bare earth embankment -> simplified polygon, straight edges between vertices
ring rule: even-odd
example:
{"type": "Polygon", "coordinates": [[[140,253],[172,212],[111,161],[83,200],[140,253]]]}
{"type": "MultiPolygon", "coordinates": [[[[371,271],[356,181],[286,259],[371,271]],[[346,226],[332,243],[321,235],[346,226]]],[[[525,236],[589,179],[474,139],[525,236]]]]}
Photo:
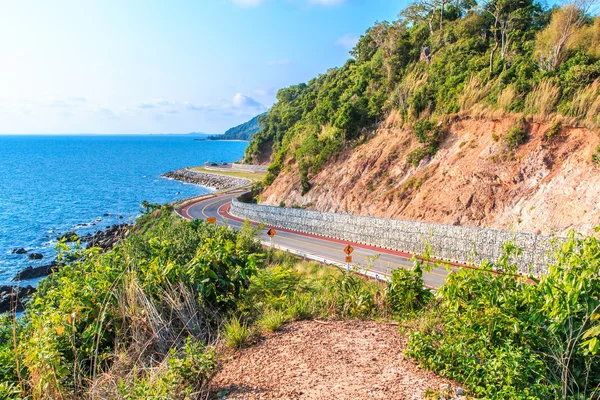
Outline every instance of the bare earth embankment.
{"type": "Polygon", "coordinates": [[[211,389],[215,398],[244,399],[422,399],[427,389],[437,390],[452,386],[452,393],[456,393],[454,384],[418,367],[416,363],[403,355],[406,340],[398,332],[397,325],[367,321],[303,321],[286,324],[282,331],[263,338],[257,343],[236,353],[230,360],[226,361],[211,383],[211,389]]]}
{"type": "Polygon", "coordinates": [[[565,127],[551,140],[546,139],[551,123],[528,122],[527,127],[529,135],[528,141],[513,152],[508,149],[503,139],[515,123],[515,118],[460,118],[450,122],[437,154],[431,159],[424,159],[417,168],[407,163],[408,155],[420,146],[412,130],[399,127],[393,115],[362,144],[343,152],[311,179],[312,189],[303,196],[301,192],[301,175],[293,161],[261,196],[262,202],[269,205],[303,206],[310,209],[449,224],[503,229],[546,234],[565,234],[570,228],[589,235],[600,221],[600,171],[592,161],[592,155],[600,142],[599,132],[583,128],[565,127]]]}

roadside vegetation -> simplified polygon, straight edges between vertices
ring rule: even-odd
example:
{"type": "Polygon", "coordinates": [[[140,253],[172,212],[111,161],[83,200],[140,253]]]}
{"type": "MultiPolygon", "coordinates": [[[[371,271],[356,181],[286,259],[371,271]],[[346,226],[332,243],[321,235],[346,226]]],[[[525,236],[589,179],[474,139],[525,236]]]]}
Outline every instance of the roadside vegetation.
{"type": "Polygon", "coordinates": [[[65,267],[40,283],[39,290],[21,318],[3,317],[0,321],[0,398],[44,399],[107,398],[136,399],[190,399],[206,395],[208,385],[220,361],[221,354],[250,346],[261,335],[282,330],[287,322],[311,319],[397,320],[408,339],[406,353],[425,368],[462,383],[471,397],[504,399],[597,398],[600,390],[600,242],[594,237],[580,238],[573,235],[557,254],[557,262],[549,268],[549,274],[533,282],[515,276],[516,268],[509,263],[511,253],[518,250],[507,244],[504,257],[494,264],[485,262],[479,269],[464,269],[450,275],[446,284],[435,293],[423,287],[422,272],[431,265],[425,261],[415,261],[413,270],[396,270],[389,283],[375,282],[349,272],[298,259],[286,253],[262,250],[249,224],[242,231],[176,218],[169,207],[146,204],[146,213],[137,222],[133,233],[110,252],[73,249],[86,259],[65,267]],[[493,268],[507,273],[499,275],[492,272],[493,268]]]}
{"type": "MultiPolygon", "coordinates": [[[[334,162],[343,151],[366,141],[377,127],[390,116],[398,126],[413,130],[420,146],[408,156],[406,162],[416,167],[423,161],[435,156],[448,122],[457,117],[506,116],[547,121],[561,121],[566,126],[583,126],[593,129],[600,127],[600,19],[590,14],[593,1],[582,0],[551,7],[534,0],[505,0],[453,2],[417,0],[400,12],[398,21],[378,23],[364,33],[351,53],[352,57],[342,67],[331,69],[308,82],[281,89],[277,95],[277,102],[267,114],[261,117],[262,130],[256,134],[246,151],[246,161],[271,159],[271,163],[265,183],[268,187],[282,171],[297,173],[301,178],[301,190],[304,195],[311,190],[311,179],[329,162],[334,162]]],[[[527,141],[527,126],[520,121],[504,141],[512,150],[527,141]]]]}

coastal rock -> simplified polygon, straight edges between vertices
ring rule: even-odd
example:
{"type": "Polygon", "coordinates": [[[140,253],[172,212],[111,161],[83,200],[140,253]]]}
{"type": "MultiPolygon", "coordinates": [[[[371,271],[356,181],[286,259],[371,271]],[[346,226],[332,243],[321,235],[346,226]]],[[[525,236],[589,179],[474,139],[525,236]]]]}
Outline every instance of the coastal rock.
{"type": "Polygon", "coordinates": [[[25,280],[47,276],[59,269],[59,265],[57,261],[54,261],[49,264],[37,267],[29,266],[24,269],[20,271],[13,277],[12,281],[20,281],[25,280]]]}
{"type": "Polygon", "coordinates": [[[23,255],[21,254],[26,254],[29,252],[26,249],[22,248],[16,248],[11,251],[11,254],[16,254],[23,255]]]}
{"type": "Polygon", "coordinates": [[[166,173],[167,174],[161,175],[166,178],[172,179],[188,183],[197,184],[217,190],[223,190],[230,189],[246,185],[250,183],[250,180],[222,175],[213,174],[195,171],[187,168],[185,168],[166,173]]]}
{"type": "Polygon", "coordinates": [[[22,287],[16,286],[2,285],[4,286],[0,286],[0,313],[4,313],[10,311],[14,307],[15,311],[19,312],[24,310],[26,300],[32,296],[36,292],[36,288],[29,286],[22,287]]]}
{"type": "Polygon", "coordinates": [[[112,225],[104,230],[97,231],[93,234],[87,235],[80,238],[82,242],[87,242],[87,248],[95,247],[99,247],[105,251],[111,249],[122,239],[128,236],[132,225],[126,224],[112,225]]]}
{"type": "Polygon", "coordinates": [[[32,253],[28,255],[28,258],[31,260],[40,260],[44,258],[44,255],[40,253],[32,253]]]}
{"type": "Polygon", "coordinates": [[[75,242],[80,239],[76,232],[70,231],[56,238],[60,241],[71,242],[75,242]]]}

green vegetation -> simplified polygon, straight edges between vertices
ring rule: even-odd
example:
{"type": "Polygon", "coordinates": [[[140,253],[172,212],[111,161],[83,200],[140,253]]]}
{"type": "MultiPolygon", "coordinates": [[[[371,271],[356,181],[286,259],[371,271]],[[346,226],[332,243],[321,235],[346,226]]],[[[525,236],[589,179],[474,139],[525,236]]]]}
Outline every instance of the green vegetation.
{"type": "Polygon", "coordinates": [[[505,137],[505,141],[509,148],[513,150],[525,143],[528,139],[528,133],[525,125],[525,121],[522,117],[509,131],[505,137]]]}
{"type": "Polygon", "coordinates": [[[445,285],[437,292],[435,301],[423,310],[420,316],[408,324],[411,329],[407,354],[419,361],[424,367],[464,383],[476,397],[502,399],[597,398],[600,390],[600,268],[600,242],[595,237],[576,238],[573,234],[557,254],[557,262],[549,267],[549,273],[534,283],[527,282],[526,278],[515,277],[516,267],[510,264],[510,254],[517,250],[509,244],[505,248],[505,254],[497,264],[485,263],[478,269],[462,269],[450,275],[445,285]],[[494,267],[506,273],[499,275],[492,273],[494,267]]]}
{"type": "MultiPolygon", "coordinates": [[[[531,114],[544,119],[560,114],[591,128],[600,127],[600,19],[588,13],[589,2],[580,2],[549,8],[533,0],[495,0],[477,2],[415,2],[402,11],[398,21],[379,23],[367,30],[351,53],[352,57],[342,67],[332,69],[308,82],[282,89],[278,92],[276,105],[261,119],[262,130],[256,134],[246,151],[245,160],[266,159],[272,154],[266,185],[270,185],[279,173],[290,166],[298,169],[304,194],[310,191],[310,180],[329,162],[334,162],[342,150],[367,140],[373,129],[390,115],[409,129],[413,127],[420,146],[405,161],[417,167],[424,158],[434,156],[442,138],[435,121],[445,121],[448,115],[459,113],[480,115],[483,111],[531,114]]],[[[509,134],[509,146],[514,148],[526,139],[521,129],[509,134]]]]}
{"type": "Polygon", "coordinates": [[[549,141],[552,141],[556,139],[560,134],[560,132],[562,128],[562,122],[559,120],[555,120],[551,126],[545,134],[545,139],[549,141]]]}
{"type": "Polygon", "coordinates": [[[204,388],[216,363],[212,340],[223,319],[235,311],[261,261],[261,247],[256,242],[249,227],[241,232],[196,221],[185,222],[173,216],[171,208],[149,205],[148,212],[138,220],[134,233],[112,251],[100,255],[96,250],[73,250],[85,259],[65,267],[40,283],[38,292],[30,302],[24,316],[13,324],[8,318],[2,319],[0,349],[2,364],[0,371],[0,398],[79,398],[88,394],[103,398],[168,398],[195,398],[204,388]]]}
{"type": "Polygon", "coordinates": [[[598,166],[599,168],[600,166],[600,145],[598,145],[595,152],[592,156],[592,162],[598,166]]]}
{"type": "Polygon", "coordinates": [[[213,135],[208,137],[207,140],[237,140],[248,141],[252,139],[255,134],[261,130],[261,126],[259,122],[260,118],[265,114],[261,114],[244,123],[237,126],[229,129],[222,135],[213,135]]]}
{"type": "Polygon", "coordinates": [[[286,253],[262,250],[249,226],[238,232],[198,221],[186,222],[173,216],[171,208],[145,203],[146,212],[137,222],[134,233],[109,252],[73,249],[85,257],[41,282],[39,290],[21,319],[0,318],[0,398],[75,398],[88,397],[138,399],[162,398],[169,399],[197,398],[203,396],[217,365],[216,340],[222,340],[233,351],[251,343],[259,332],[273,332],[283,329],[288,321],[308,319],[397,319],[408,336],[407,354],[435,373],[460,381],[472,396],[502,399],[597,398],[600,388],[600,240],[594,237],[579,238],[574,235],[559,249],[547,275],[533,282],[515,275],[517,269],[509,262],[516,249],[510,243],[505,246],[505,255],[496,263],[485,262],[477,269],[464,268],[450,274],[445,285],[435,293],[423,287],[422,271],[432,267],[427,254],[409,270],[394,270],[389,284],[368,280],[354,273],[299,260],[286,253]]]}

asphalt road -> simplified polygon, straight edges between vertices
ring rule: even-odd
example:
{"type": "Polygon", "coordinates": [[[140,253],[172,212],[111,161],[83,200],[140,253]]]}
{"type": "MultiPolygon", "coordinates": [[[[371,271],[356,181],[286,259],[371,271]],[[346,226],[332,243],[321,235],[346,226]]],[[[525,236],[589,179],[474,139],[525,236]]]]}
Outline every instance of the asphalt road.
{"type": "MultiPolygon", "coordinates": [[[[294,232],[285,231],[275,228],[277,233],[273,239],[274,244],[305,253],[327,260],[344,263],[346,254],[342,251],[348,243],[354,248],[352,264],[376,273],[389,276],[391,270],[399,268],[408,268],[412,266],[412,262],[407,254],[384,249],[376,248],[355,243],[338,241],[334,239],[294,232]]],[[[234,196],[239,196],[240,192],[236,192],[206,199],[185,206],[178,210],[183,217],[195,219],[205,219],[209,217],[215,217],[218,224],[227,225],[238,229],[243,222],[228,214],[228,206],[234,196]]],[[[442,285],[448,273],[445,268],[436,268],[429,272],[424,272],[424,281],[427,286],[436,288],[442,285]]],[[[268,227],[260,235],[261,240],[269,242],[268,227]]]]}

